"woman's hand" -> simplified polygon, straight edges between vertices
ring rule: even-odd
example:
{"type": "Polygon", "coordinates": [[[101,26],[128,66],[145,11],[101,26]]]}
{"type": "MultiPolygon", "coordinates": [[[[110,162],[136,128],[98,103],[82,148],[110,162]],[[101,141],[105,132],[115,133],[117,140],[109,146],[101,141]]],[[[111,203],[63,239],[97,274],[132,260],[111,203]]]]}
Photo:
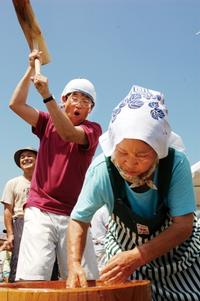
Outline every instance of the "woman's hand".
{"type": "Polygon", "coordinates": [[[128,277],[139,267],[145,264],[145,263],[139,250],[136,246],[133,250],[128,251],[124,251],[112,257],[111,259],[108,263],[101,271],[100,281],[101,280],[110,283],[121,283],[127,281],[128,277]]]}
{"type": "Polygon", "coordinates": [[[70,268],[68,272],[68,276],[66,284],[66,287],[70,288],[79,287],[86,287],[88,286],[86,276],[84,271],[79,262],[74,262],[72,266],[70,268]]]}

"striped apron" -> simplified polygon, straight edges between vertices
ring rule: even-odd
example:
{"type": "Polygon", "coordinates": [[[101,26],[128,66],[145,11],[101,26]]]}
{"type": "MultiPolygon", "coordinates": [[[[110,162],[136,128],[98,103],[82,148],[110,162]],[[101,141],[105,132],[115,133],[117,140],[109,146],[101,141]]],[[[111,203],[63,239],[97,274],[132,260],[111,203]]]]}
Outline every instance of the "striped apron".
{"type": "MultiPolygon", "coordinates": [[[[139,268],[131,275],[130,279],[149,279],[152,284],[152,300],[157,301],[200,301],[200,256],[199,258],[200,250],[200,222],[195,215],[194,219],[192,235],[183,243],[162,256],[139,268]]],[[[107,261],[114,255],[124,251],[130,250],[145,243],[147,241],[152,239],[160,233],[170,226],[171,221],[170,218],[166,218],[165,222],[161,228],[153,234],[145,238],[131,231],[119,218],[116,213],[110,217],[109,227],[105,242],[105,247],[107,254],[107,261]]]]}
{"type": "MultiPolygon", "coordinates": [[[[124,181],[108,157],[106,161],[115,200],[113,213],[110,218],[107,235],[105,240],[106,258],[106,262],[113,256],[123,251],[127,251],[141,245],[157,236],[170,226],[172,222],[169,216],[168,211],[164,204],[164,200],[168,193],[168,189],[171,177],[171,172],[173,164],[173,156],[174,152],[171,148],[167,157],[160,160],[159,165],[158,189],[159,199],[158,206],[155,217],[149,221],[143,219],[132,211],[128,203],[124,187],[124,181]]],[[[193,231],[191,235],[187,240],[177,247],[172,249],[167,253],[145,265],[137,269],[130,277],[130,279],[150,279],[152,286],[152,301],[200,301],[200,222],[194,213],[193,231]]]]}

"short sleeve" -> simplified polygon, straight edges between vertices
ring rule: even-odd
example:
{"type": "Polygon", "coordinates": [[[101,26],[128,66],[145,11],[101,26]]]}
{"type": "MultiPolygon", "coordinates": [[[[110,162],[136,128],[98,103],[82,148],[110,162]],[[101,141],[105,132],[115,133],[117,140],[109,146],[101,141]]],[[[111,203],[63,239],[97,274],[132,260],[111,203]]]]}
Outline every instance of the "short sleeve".
{"type": "Polygon", "coordinates": [[[178,216],[190,213],[196,211],[195,199],[193,187],[192,180],[191,168],[188,160],[185,154],[181,152],[176,151],[175,153],[174,164],[173,168],[172,175],[168,197],[168,205],[170,212],[171,216],[178,216]]]}
{"type": "MultiPolygon", "coordinates": [[[[109,212],[112,212],[114,202],[112,190],[106,165],[105,160],[100,160],[97,157],[92,163],[89,168],[86,174],[85,180],[80,194],[77,202],[71,214],[71,219],[75,219],[80,221],[89,223],[93,216],[96,211],[105,204],[107,205],[109,212]]],[[[104,159],[104,156],[100,157],[104,159]]]]}

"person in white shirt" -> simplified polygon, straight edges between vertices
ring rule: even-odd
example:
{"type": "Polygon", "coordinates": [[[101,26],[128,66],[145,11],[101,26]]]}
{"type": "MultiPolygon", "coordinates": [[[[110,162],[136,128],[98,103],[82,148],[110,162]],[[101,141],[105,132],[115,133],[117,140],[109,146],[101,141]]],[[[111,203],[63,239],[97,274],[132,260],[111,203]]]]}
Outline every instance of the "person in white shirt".
{"type": "Polygon", "coordinates": [[[101,208],[97,210],[93,217],[91,221],[91,230],[92,238],[94,245],[97,261],[99,271],[102,269],[105,264],[106,256],[106,251],[104,243],[105,242],[106,234],[108,229],[109,219],[109,214],[108,210],[106,206],[102,206],[101,208]]]}
{"type": "Polygon", "coordinates": [[[22,171],[22,175],[16,177],[9,180],[6,184],[3,193],[1,201],[4,205],[4,219],[5,225],[7,232],[7,249],[12,251],[11,265],[11,269],[9,277],[9,282],[14,282],[15,280],[16,270],[17,266],[19,249],[20,245],[24,222],[24,211],[23,207],[25,203],[28,196],[29,191],[32,177],[35,165],[37,154],[37,150],[31,147],[25,147],[27,148],[20,149],[15,152],[14,157],[15,162],[22,171]]]}

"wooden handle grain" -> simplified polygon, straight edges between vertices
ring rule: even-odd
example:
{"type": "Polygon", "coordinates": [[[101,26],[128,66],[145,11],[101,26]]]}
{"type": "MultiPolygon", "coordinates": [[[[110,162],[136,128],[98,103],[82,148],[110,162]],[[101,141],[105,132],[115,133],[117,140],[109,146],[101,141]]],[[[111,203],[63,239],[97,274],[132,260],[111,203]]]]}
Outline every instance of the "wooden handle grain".
{"type": "Polygon", "coordinates": [[[29,0],[12,0],[16,13],[17,17],[25,36],[31,51],[35,48],[34,46],[34,42],[37,42],[38,48],[36,48],[42,51],[41,58],[42,56],[41,64],[46,64],[50,62],[50,55],[48,51],[46,43],[41,31],[40,26],[36,18],[36,16],[32,8],[31,4],[29,0]]]}

